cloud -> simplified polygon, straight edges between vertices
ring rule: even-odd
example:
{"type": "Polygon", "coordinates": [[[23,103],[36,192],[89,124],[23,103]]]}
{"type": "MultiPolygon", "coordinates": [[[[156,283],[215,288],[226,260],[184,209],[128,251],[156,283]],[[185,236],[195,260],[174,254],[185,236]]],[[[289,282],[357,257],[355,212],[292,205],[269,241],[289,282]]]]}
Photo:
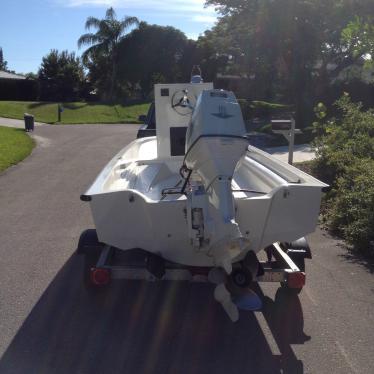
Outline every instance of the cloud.
{"type": "Polygon", "coordinates": [[[192,21],[199,22],[206,24],[212,24],[216,22],[217,20],[217,19],[214,15],[206,14],[197,14],[199,15],[195,15],[192,17],[192,21]]]}
{"type": "MultiPolygon", "coordinates": [[[[212,19],[215,13],[213,7],[204,8],[205,0],[150,0],[57,0],[60,5],[71,7],[90,7],[94,6],[99,7],[109,7],[111,6],[117,9],[124,9],[146,11],[158,12],[162,13],[165,12],[169,13],[174,12],[188,12],[208,17],[210,14],[209,22],[212,23],[212,19]]],[[[202,18],[193,20],[196,22],[207,22],[206,19],[203,21],[202,18]]]]}

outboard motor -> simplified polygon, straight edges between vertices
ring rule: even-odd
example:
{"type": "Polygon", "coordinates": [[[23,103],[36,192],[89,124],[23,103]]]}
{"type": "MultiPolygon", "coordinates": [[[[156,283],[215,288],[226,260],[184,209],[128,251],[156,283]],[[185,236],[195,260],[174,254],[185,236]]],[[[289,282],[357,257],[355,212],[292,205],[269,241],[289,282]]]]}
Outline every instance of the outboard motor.
{"type": "Polygon", "coordinates": [[[205,251],[214,258],[216,266],[223,267],[228,275],[232,270],[232,263],[238,258],[244,257],[248,243],[241,233],[238,225],[235,220],[235,208],[231,185],[233,176],[237,163],[246,153],[248,142],[245,136],[246,130],[239,105],[233,93],[221,90],[205,90],[198,98],[186,136],[186,149],[184,163],[187,168],[200,177],[202,184],[190,192],[188,199],[190,237],[194,247],[201,251],[205,251]]]}

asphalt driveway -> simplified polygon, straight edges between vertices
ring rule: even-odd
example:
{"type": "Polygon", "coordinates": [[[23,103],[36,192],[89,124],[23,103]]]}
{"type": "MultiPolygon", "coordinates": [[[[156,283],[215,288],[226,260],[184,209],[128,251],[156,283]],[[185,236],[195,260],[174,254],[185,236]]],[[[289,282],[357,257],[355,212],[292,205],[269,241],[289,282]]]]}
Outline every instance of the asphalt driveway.
{"type": "Polygon", "coordinates": [[[232,324],[212,297],[212,286],[170,282],[161,284],[126,281],[115,284],[106,292],[96,297],[86,293],[81,283],[82,259],[75,254],[77,241],[82,230],[93,227],[88,205],[78,200],[80,195],[114,154],[135,137],[137,125],[75,126],[39,126],[34,133],[39,145],[29,158],[0,175],[0,373],[88,373],[205,373],[373,373],[374,321],[374,285],[372,269],[349,255],[340,243],[319,230],[309,237],[314,257],[307,265],[307,285],[299,297],[290,297],[278,290],[276,285],[262,285],[259,292],[263,294],[264,308],[260,313],[242,313],[239,323],[232,324]]]}

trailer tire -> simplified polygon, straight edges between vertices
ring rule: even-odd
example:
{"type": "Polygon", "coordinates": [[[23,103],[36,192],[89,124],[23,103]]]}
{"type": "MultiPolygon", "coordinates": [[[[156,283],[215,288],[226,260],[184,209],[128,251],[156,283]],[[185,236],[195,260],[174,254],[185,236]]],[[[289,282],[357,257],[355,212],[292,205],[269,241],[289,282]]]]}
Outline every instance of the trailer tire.
{"type": "Polygon", "coordinates": [[[77,253],[80,254],[84,254],[87,252],[91,252],[94,248],[101,249],[103,246],[103,244],[99,242],[96,230],[94,229],[87,229],[81,233],[78,243],[77,249],[77,253]]]}

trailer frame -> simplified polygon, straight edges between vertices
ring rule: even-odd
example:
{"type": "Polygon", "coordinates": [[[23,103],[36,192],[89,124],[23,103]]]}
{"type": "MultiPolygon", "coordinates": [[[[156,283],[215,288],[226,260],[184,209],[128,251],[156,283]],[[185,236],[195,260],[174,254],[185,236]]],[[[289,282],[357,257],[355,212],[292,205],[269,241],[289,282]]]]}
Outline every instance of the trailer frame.
{"type": "MultiPolygon", "coordinates": [[[[92,250],[99,251],[97,262],[92,267],[83,271],[88,271],[92,286],[97,287],[106,286],[113,280],[119,280],[123,279],[134,280],[144,280],[153,282],[158,281],[173,281],[206,282],[215,283],[211,272],[214,267],[206,267],[186,266],[166,261],[160,257],[156,255],[140,249],[135,249],[126,251],[122,251],[105,244],[92,242],[85,246],[83,242],[78,249],[78,253],[88,255],[92,250]],[[120,252],[127,253],[131,251],[135,256],[135,261],[121,261],[116,263],[116,258],[120,252]]],[[[304,238],[293,243],[299,243],[296,246],[291,243],[274,243],[265,249],[267,256],[267,261],[258,261],[260,269],[257,275],[251,280],[255,282],[279,283],[283,286],[300,292],[305,284],[305,269],[301,269],[295,262],[295,259],[311,258],[311,254],[310,249],[304,238]],[[301,246],[299,241],[303,240],[301,246]]]]}

